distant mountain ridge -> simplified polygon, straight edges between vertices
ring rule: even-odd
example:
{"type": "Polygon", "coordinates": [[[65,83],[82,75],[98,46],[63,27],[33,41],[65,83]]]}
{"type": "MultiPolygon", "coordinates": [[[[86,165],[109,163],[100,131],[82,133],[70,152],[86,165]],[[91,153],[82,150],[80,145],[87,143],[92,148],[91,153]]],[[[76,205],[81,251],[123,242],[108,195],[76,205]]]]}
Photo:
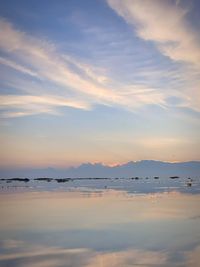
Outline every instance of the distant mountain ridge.
{"type": "Polygon", "coordinates": [[[77,167],[72,167],[64,169],[49,168],[41,169],[15,169],[10,170],[6,169],[0,169],[0,178],[25,177],[31,178],[42,177],[49,177],[58,178],[62,177],[81,178],[95,177],[102,178],[108,177],[109,178],[116,178],[114,177],[125,178],[138,176],[141,177],[151,177],[155,176],[166,177],[172,176],[189,177],[200,177],[200,161],[178,162],[174,163],[166,162],[151,160],[143,160],[134,162],[132,161],[119,165],[113,167],[104,165],[100,163],[84,163],[77,167]]]}

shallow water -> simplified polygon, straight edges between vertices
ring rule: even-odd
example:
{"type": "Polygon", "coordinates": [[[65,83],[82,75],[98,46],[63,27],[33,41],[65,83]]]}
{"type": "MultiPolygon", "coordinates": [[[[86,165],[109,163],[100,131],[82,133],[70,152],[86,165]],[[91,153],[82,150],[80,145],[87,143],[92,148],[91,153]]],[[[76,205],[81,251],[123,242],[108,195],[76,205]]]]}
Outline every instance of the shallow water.
{"type": "Polygon", "coordinates": [[[54,178],[51,182],[43,181],[37,181],[31,178],[29,182],[23,182],[8,180],[0,180],[0,192],[17,192],[26,190],[27,191],[56,191],[60,190],[69,191],[75,191],[79,190],[84,191],[101,191],[107,189],[112,189],[120,191],[125,191],[131,193],[140,193],[144,194],[149,193],[166,192],[170,192],[175,190],[184,193],[200,194],[200,177],[192,178],[192,186],[190,187],[187,186],[188,178],[181,178],[177,179],[163,178],[160,177],[159,179],[149,178],[140,178],[137,180],[129,178],[81,178],[69,179],[69,181],[62,183],[58,183],[54,178]]]}
{"type": "Polygon", "coordinates": [[[45,183],[40,183],[36,186],[28,186],[22,183],[8,187],[1,188],[0,201],[0,266],[45,267],[57,266],[64,267],[77,267],[82,266],[91,267],[166,266],[198,267],[200,260],[200,195],[196,189],[186,188],[182,182],[179,187],[173,184],[178,182],[171,182],[171,187],[167,186],[167,190],[148,190],[147,194],[145,190],[128,190],[122,187],[104,189],[105,181],[98,181],[99,186],[93,187],[82,181],[83,185],[79,187],[66,185],[53,186],[53,191],[49,184],[45,187],[45,183]]]}

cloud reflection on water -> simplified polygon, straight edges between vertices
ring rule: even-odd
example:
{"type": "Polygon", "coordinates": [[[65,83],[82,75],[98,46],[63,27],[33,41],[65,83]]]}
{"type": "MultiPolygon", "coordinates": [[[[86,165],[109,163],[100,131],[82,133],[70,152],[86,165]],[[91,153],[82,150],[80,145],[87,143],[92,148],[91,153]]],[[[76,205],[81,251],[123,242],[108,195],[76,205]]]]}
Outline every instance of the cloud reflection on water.
{"type": "Polygon", "coordinates": [[[23,250],[21,247],[21,242],[19,241],[11,240],[11,243],[19,243],[20,245],[18,250],[13,253],[8,252],[0,256],[0,262],[1,266],[8,266],[5,264],[14,263],[15,267],[22,266],[34,267],[55,266],[64,266],[62,267],[75,266],[95,267],[100,266],[109,267],[134,266],[150,266],[155,265],[160,265],[164,266],[167,261],[167,254],[162,252],[149,251],[133,249],[130,249],[126,251],[104,252],[97,252],[93,250],[89,249],[82,248],[74,249],[67,249],[56,247],[45,247],[27,244],[24,243],[23,250]]]}
{"type": "Polygon", "coordinates": [[[113,190],[107,190],[101,193],[61,192],[28,192],[17,194],[0,194],[0,209],[1,213],[0,230],[0,266],[5,267],[11,266],[20,267],[95,267],[119,267],[140,266],[147,267],[158,266],[167,267],[171,266],[184,267],[197,267],[200,260],[199,209],[198,204],[200,200],[200,195],[185,194],[177,192],[136,195],[113,190]]]}
{"type": "Polygon", "coordinates": [[[184,194],[177,192],[136,195],[112,190],[99,194],[100,193],[84,194],[77,192],[29,192],[18,194],[0,195],[0,208],[2,216],[0,223],[0,229],[40,229],[50,230],[79,229],[94,229],[105,228],[109,225],[132,223],[142,223],[160,221],[181,220],[199,217],[199,211],[198,204],[200,201],[200,195],[184,194]]]}
{"type": "Polygon", "coordinates": [[[81,266],[88,267],[120,267],[124,266],[129,267],[133,266],[137,267],[141,266],[145,267],[158,266],[166,267],[170,266],[195,267],[199,267],[200,255],[200,246],[198,246],[191,251],[181,252],[181,261],[177,262],[173,262],[168,252],[164,251],[156,251],[137,249],[130,249],[122,251],[118,251],[98,252],[92,249],[82,248],[69,249],[58,247],[47,247],[39,245],[33,245],[17,240],[6,240],[11,244],[16,244],[14,253],[12,249],[6,246],[6,252],[4,255],[0,255],[0,265],[3,267],[11,266],[20,267],[51,267],[55,266],[64,267],[77,267],[81,266]],[[17,243],[20,246],[17,248],[17,243]],[[22,248],[22,242],[24,245],[22,248]]]}

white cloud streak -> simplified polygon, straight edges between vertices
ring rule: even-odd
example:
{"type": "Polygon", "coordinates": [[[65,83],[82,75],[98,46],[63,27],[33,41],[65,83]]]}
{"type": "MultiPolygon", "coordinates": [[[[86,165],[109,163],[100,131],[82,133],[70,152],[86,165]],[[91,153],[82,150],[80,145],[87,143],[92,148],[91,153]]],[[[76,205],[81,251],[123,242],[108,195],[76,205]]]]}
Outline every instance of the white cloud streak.
{"type": "MultiPolygon", "coordinates": [[[[29,93],[30,95],[25,97],[24,95],[14,96],[9,95],[1,97],[2,106],[18,108],[21,106],[21,110],[15,111],[4,112],[4,117],[20,116],[44,112],[48,113],[57,112],[56,108],[60,106],[66,106],[87,109],[93,105],[98,104],[113,106],[119,106],[125,109],[134,110],[141,106],[148,104],[157,104],[163,106],[165,101],[165,95],[154,88],[149,89],[148,87],[134,85],[131,90],[125,86],[114,88],[109,78],[96,68],[91,67],[87,64],[78,61],[69,56],[65,55],[59,54],[54,45],[36,38],[16,29],[12,24],[5,20],[0,20],[0,50],[9,55],[9,59],[5,57],[0,57],[0,63],[15,70],[28,75],[27,82],[32,78],[37,79],[44,84],[50,83],[52,87],[62,90],[62,99],[52,96],[54,94],[50,92],[40,93],[33,91],[29,93]],[[31,111],[27,103],[34,107],[31,111]],[[70,64],[74,64],[75,70],[71,68],[70,64]],[[75,96],[68,100],[70,94],[75,96]],[[111,86],[106,85],[108,81],[111,86]],[[66,94],[66,100],[63,99],[66,94]],[[16,104],[22,102],[22,105],[16,104]],[[13,100],[14,104],[10,104],[13,100]]],[[[19,86],[16,83],[16,88],[19,86]]]]}
{"type": "Polygon", "coordinates": [[[200,110],[200,94],[198,88],[200,85],[200,33],[192,27],[187,18],[190,11],[189,7],[183,7],[182,2],[180,1],[168,1],[156,0],[152,1],[146,0],[141,1],[139,0],[107,0],[108,3],[113,10],[125,20],[128,24],[132,26],[138,37],[144,40],[153,42],[162,55],[166,56],[171,59],[172,62],[182,64],[184,68],[181,73],[177,73],[180,77],[182,81],[185,81],[181,89],[176,90],[176,89],[170,92],[172,96],[175,95],[183,99],[183,107],[187,107],[195,110],[199,112],[200,110]]]}
{"type": "Polygon", "coordinates": [[[158,47],[163,54],[176,61],[181,61],[194,64],[200,66],[200,37],[198,33],[194,31],[186,19],[186,16],[190,9],[186,8],[180,7],[180,1],[173,4],[168,1],[156,0],[152,1],[146,0],[141,1],[137,0],[108,0],[109,5],[121,16],[129,23],[133,25],[139,37],[145,40],[153,41],[158,47]]]}
{"type": "MultiPolygon", "coordinates": [[[[18,72],[22,74],[21,82],[17,82],[10,74],[10,81],[5,81],[2,76],[2,81],[13,84],[13,88],[22,91],[22,95],[2,95],[0,99],[3,112],[1,117],[16,117],[41,113],[59,114],[59,107],[70,107],[82,109],[89,109],[98,104],[112,106],[117,106],[132,111],[147,105],[158,105],[162,107],[170,107],[167,102],[168,97],[173,96],[183,99],[180,105],[200,111],[200,95],[197,89],[198,81],[192,79],[193,67],[199,76],[200,48],[198,34],[194,31],[186,20],[186,16],[189,11],[187,8],[180,7],[180,1],[173,2],[156,0],[152,1],[126,0],[122,1],[116,0],[108,0],[109,5],[133,27],[139,37],[146,41],[153,41],[161,53],[168,57],[175,62],[184,62],[185,66],[190,66],[190,72],[187,71],[185,85],[182,89],[171,88],[167,90],[162,90],[159,85],[154,87],[148,83],[141,84],[133,83],[128,85],[125,80],[123,84],[116,84],[111,78],[106,75],[106,70],[91,66],[81,61],[70,56],[59,53],[54,44],[29,35],[29,34],[19,30],[6,20],[0,18],[0,51],[4,52],[0,59],[1,65],[18,72]],[[26,88],[20,84],[26,84],[26,88]]],[[[182,76],[177,78],[183,80],[184,72],[172,74],[182,76]]],[[[166,75],[162,70],[159,76],[166,75]]]]}
{"type": "Polygon", "coordinates": [[[11,60],[1,57],[0,58],[0,64],[5,65],[16,70],[17,71],[21,72],[25,74],[29,74],[28,75],[36,77],[37,75],[36,73],[31,70],[20,65],[11,60]]]}
{"type": "Polygon", "coordinates": [[[75,100],[67,100],[67,99],[56,96],[45,95],[41,96],[25,95],[0,95],[1,110],[2,109],[8,109],[8,110],[12,109],[16,111],[10,111],[4,112],[2,113],[2,117],[18,117],[37,114],[39,113],[43,113],[58,114],[53,108],[54,107],[69,107],[89,110],[90,106],[83,102],[75,100]],[[19,110],[24,110],[22,111],[17,111],[19,110]]]}

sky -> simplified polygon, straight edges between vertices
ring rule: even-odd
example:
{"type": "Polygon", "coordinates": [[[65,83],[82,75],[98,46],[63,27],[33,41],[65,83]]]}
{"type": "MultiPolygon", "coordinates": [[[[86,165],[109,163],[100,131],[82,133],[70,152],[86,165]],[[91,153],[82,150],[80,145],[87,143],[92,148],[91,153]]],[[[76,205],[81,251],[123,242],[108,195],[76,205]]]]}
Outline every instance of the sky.
{"type": "Polygon", "coordinates": [[[85,162],[100,162],[110,165],[120,164],[131,160],[135,161],[149,159],[174,162],[183,161],[200,160],[200,13],[200,2],[196,0],[91,0],[36,0],[6,1],[0,0],[0,144],[0,168],[43,167],[60,167],[75,166],[85,162]]]}

